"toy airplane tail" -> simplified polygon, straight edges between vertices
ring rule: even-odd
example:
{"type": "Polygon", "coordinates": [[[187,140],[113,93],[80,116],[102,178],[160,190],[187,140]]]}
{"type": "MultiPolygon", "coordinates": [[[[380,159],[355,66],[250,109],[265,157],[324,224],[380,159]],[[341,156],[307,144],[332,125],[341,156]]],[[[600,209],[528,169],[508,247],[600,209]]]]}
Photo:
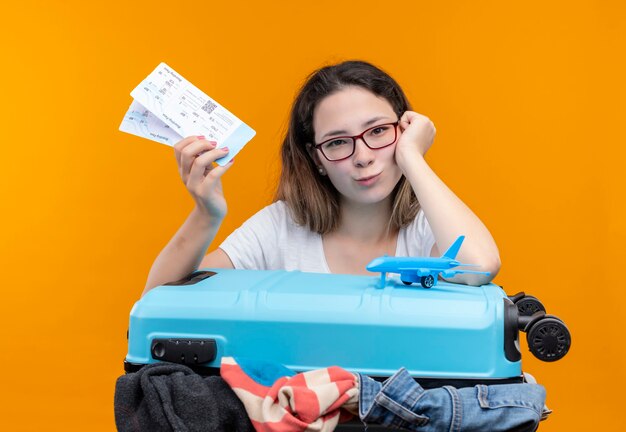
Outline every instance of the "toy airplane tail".
{"type": "Polygon", "coordinates": [[[462,243],[463,243],[465,236],[461,235],[455,241],[442,256],[442,258],[456,259],[456,255],[457,255],[462,243]]]}

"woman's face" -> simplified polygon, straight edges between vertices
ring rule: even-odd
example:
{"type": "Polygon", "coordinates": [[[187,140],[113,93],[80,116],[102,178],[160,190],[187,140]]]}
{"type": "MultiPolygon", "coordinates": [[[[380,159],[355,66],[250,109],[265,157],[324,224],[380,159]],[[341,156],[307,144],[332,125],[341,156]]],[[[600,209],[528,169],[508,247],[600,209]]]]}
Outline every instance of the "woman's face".
{"type": "MultiPolygon", "coordinates": [[[[401,135],[398,127],[396,140],[393,145],[374,150],[367,147],[361,139],[357,139],[354,154],[346,159],[338,161],[328,161],[319,150],[315,150],[314,158],[318,166],[323,167],[332,183],[341,194],[343,199],[354,203],[363,204],[377,203],[388,197],[400,179],[402,174],[395,161],[395,149],[397,140],[401,135]]],[[[395,122],[399,119],[388,101],[361,87],[350,86],[328,96],[321,100],[315,108],[313,116],[313,126],[315,133],[315,144],[320,143],[336,136],[355,136],[374,126],[395,122]]]]}

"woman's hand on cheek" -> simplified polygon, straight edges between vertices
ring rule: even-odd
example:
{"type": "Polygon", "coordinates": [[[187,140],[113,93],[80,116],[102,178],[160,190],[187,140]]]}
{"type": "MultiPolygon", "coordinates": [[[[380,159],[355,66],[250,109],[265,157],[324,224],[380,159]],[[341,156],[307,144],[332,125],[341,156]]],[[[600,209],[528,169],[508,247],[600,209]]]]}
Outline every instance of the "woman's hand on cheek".
{"type": "Polygon", "coordinates": [[[412,111],[406,111],[400,118],[399,128],[401,133],[396,144],[395,155],[396,161],[401,168],[408,161],[417,157],[423,157],[431,146],[434,140],[436,130],[431,120],[427,117],[412,111]]]}

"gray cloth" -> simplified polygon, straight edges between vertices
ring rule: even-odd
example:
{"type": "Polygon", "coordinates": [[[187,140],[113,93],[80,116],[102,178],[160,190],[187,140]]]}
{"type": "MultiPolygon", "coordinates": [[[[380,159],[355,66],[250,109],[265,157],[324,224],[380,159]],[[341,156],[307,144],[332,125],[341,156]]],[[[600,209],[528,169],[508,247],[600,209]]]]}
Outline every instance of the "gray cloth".
{"type": "Polygon", "coordinates": [[[127,432],[150,431],[158,432],[165,431],[187,432],[198,431],[254,431],[243,405],[228,385],[220,376],[202,377],[186,366],[172,363],[158,363],[144,366],[137,372],[124,375],[118,378],[116,383],[114,401],[115,420],[118,431],[127,432]]]}

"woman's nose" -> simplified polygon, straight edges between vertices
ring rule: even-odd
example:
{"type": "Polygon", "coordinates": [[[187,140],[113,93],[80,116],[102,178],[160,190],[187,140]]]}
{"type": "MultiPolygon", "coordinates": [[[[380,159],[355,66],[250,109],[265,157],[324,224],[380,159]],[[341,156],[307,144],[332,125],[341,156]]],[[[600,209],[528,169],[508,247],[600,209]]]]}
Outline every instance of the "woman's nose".
{"type": "Polygon", "coordinates": [[[357,166],[367,166],[371,164],[374,160],[374,150],[370,149],[361,138],[357,138],[355,142],[355,149],[353,157],[354,164],[357,166]]]}

